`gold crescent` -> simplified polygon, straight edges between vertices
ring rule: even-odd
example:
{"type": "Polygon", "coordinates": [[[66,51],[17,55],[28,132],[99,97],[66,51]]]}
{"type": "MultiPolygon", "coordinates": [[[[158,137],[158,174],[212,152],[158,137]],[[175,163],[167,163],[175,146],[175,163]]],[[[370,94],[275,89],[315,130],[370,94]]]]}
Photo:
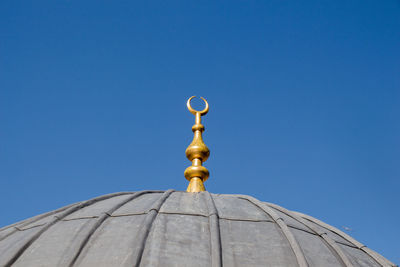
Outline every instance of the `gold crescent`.
{"type": "Polygon", "coordinates": [[[202,111],[198,111],[192,108],[190,103],[191,101],[195,96],[193,96],[189,98],[187,102],[187,107],[190,112],[195,115],[196,113],[200,113],[202,116],[206,114],[207,114],[208,110],[209,110],[209,106],[207,101],[202,97],[200,97],[205,103],[205,107],[202,111]]]}

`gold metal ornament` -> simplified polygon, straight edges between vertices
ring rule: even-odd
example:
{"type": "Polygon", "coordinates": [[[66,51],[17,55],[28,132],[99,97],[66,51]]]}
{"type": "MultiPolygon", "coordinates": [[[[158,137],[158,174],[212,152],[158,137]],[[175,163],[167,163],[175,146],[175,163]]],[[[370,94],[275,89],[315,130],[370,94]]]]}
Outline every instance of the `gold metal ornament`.
{"type": "Polygon", "coordinates": [[[196,96],[193,96],[188,99],[187,103],[187,107],[190,112],[195,115],[195,123],[192,127],[192,131],[194,132],[194,136],[193,140],[186,150],[186,157],[192,162],[192,166],[187,168],[184,173],[185,178],[189,181],[187,192],[198,192],[205,191],[204,182],[209,178],[209,171],[201,164],[209,158],[210,152],[208,148],[204,143],[202,137],[202,132],[205,130],[204,125],[201,124],[201,116],[206,115],[209,109],[209,106],[206,100],[202,96],[201,98],[205,103],[205,107],[202,111],[198,111],[192,108],[190,102],[196,96]]]}

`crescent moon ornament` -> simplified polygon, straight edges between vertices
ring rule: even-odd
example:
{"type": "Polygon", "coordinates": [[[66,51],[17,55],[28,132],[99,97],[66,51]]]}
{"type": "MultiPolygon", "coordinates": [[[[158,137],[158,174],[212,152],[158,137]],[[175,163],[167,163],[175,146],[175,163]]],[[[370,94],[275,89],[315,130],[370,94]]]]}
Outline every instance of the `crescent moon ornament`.
{"type": "Polygon", "coordinates": [[[209,106],[207,101],[203,97],[199,97],[205,102],[205,108],[203,110],[199,111],[196,110],[191,107],[191,100],[196,97],[194,96],[193,96],[189,98],[187,102],[187,107],[190,112],[195,115],[197,114],[195,113],[200,113],[201,116],[206,115],[209,109],[209,106]]]}

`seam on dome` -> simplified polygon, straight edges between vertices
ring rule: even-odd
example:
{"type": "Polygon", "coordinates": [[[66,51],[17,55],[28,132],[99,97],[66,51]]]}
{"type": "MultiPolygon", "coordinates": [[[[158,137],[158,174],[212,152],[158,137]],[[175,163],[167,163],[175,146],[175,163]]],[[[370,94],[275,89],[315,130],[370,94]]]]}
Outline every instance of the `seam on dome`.
{"type": "MultiPolygon", "coordinates": [[[[242,221],[261,222],[274,222],[273,219],[246,219],[230,217],[222,217],[220,216],[216,213],[204,214],[196,213],[176,212],[172,212],[158,211],[159,214],[172,215],[181,215],[194,216],[198,216],[208,218],[214,215],[218,215],[219,219],[237,221],[242,221]]],[[[123,217],[130,216],[143,215],[148,214],[151,210],[155,210],[153,209],[149,209],[149,210],[142,212],[129,213],[121,214],[115,214],[109,216],[111,217],[123,217]]],[[[80,218],[75,218],[78,219],[80,218]]]]}
{"type": "MultiPolygon", "coordinates": [[[[158,214],[171,215],[176,215],[195,216],[207,218],[218,214],[212,213],[207,215],[201,214],[187,213],[181,212],[183,213],[175,212],[160,212],[159,210],[158,214]]],[[[274,223],[275,222],[271,219],[244,219],[228,217],[217,217],[221,220],[239,221],[260,222],[270,222],[274,223]]],[[[145,212],[136,213],[132,213],[113,215],[107,215],[112,218],[125,217],[141,215],[145,215],[149,213],[150,211],[155,209],[151,209],[145,212]]],[[[90,216],[86,217],[80,217],[68,219],[63,219],[60,221],[62,221],[85,220],[98,218],[101,216],[90,216]]],[[[312,235],[314,233],[308,232],[312,235]]],[[[291,227],[290,224],[289,227],[291,227]]]]}
{"type": "MultiPolygon", "coordinates": [[[[17,231],[23,231],[45,225],[47,223],[43,223],[27,227],[25,226],[35,222],[41,219],[52,216],[58,218],[62,221],[69,221],[85,219],[89,219],[101,217],[97,215],[89,216],[85,216],[67,219],[61,219],[58,215],[60,212],[72,207],[72,206],[76,206],[85,202],[86,201],[79,201],[81,202],[74,203],[63,207],[56,210],[52,211],[42,214],[36,216],[4,227],[0,229],[0,232],[7,229],[14,228],[15,230],[2,237],[0,241],[4,240],[7,237],[17,231]]],[[[119,194],[123,195],[133,194],[137,192],[117,192],[118,193],[113,193],[105,195],[99,196],[100,197],[108,196],[110,195],[119,194]]],[[[145,214],[149,211],[142,213],[137,213],[118,215],[108,215],[111,217],[115,217],[135,215],[145,214]]],[[[147,193],[160,193],[165,191],[148,190],[147,193]]],[[[141,192],[143,191],[136,191],[141,192]]],[[[115,195],[118,196],[120,195],[115,195]]]]}
{"type": "MultiPolygon", "coordinates": [[[[171,215],[176,215],[195,216],[207,218],[219,214],[214,213],[208,214],[209,215],[201,214],[190,213],[180,212],[163,212],[159,211],[158,214],[171,215]]],[[[246,219],[227,217],[222,217],[218,216],[218,218],[222,220],[239,221],[259,222],[275,222],[271,219],[246,219]]],[[[124,217],[129,216],[144,215],[149,213],[149,211],[145,212],[137,213],[121,214],[115,215],[111,215],[111,217],[124,217]]]]}
{"type": "Polygon", "coordinates": [[[140,215],[144,215],[148,213],[148,211],[144,211],[146,212],[131,213],[122,214],[112,215],[109,217],[124,217],[133,216],[140,215]]]}
{"type": "Polygon", "coordinates": [[[47,223],[41,223],[43,224],[34,225],[29,227],[23,228],[22,229],[18,227],[13,227],[18,231],[22,231],[20,232],[24,231],[39,227],[43,226],[47,223]]]}
{"type": "MultiPolygon", "coordinates": [[[[270,222],[274,223],[275,222],[271,219],[245,219],[226,217],[219,217],[220,220],[240,221],[259,222],[270,222]]],[[[215,215],[217,215],[213,213],[208,215],[200,214],[187,213],[171,212],[160,212],[159,210],[158,214],[171,215],[177,215],[194,216],[208,218],[215,215]]],[[[112,218],[125,217],[141,215],[145,215],[148,214],[150,210],[146,212],[136,213],[122,214],[114,215],[110,215],[108,216],[112,218]]],[[[63,219],[60,221],[62,221],[85,220],[98,218],[101,216],[94,216],[90,217],[83,217],[68,219],[63,219]]],[[[308,232],[312,235],[314,233],[308,232]]],[[[291,227],[294,228],[296,227],[291,227]]]]}
{"type": "MultiPolygon", "coordinates": [[[[69,266],[73,266],[76,262],[84,249],[88,243],[90,239],[96,231],[103,224],[106,219],[110,217],[110,213],[111,214],[124,205],[138,197],[147,193],[149,192],[147,191],[141,191],[139,192],[133,193],[130,197],[121,201],[117,204],[115,205],[106,212],[102,212],[100,216],[99,215],[95,224],[94,224],[80,244],[78,251],[77,251],[69,264],[69,266]]],[[[83,219],[87,219],[87,216],[86,218],[83,219]]]]}
{"type": "MultiPolygon", "coordinates": [[[[17,227],[21,228],[25,226],[35,222],[41,219],[48,217],[52,215],[63,211],[75,205],[77,205],[81,203],[82,202],[79,202],[71,204],[52,211],[51,211],[29,218],[23,220],[0,228],[0,232],[8,229],[13,227],[17,227]]],[[[0,240],[0,241],[4,239],[5,238],[1,239],[0,240]]]]}
{"type": "Polygon", "coordinates": [[[348,247],[357,249],[362,250],[362,249],[353,245],[349,245],[348,243],[344,243],[340,241],[334,241],[337,243],[348,247]]]}
{"type": "Polygon", "coordinates": [[[337,228],[327,224],[315,218],[305,214],[298,212],[293,212],[302,218],[306,220],[310,221],[332,232],[337,234],[349,242],[353,244],[359,249],[363,251],[368,255],[374,259],[377,263],[383,266],[387,265],[392,266],[396,266],[396,265],[374,251],[368,248],[364,245],[338,229],[337,228]]]}
{"type": "Polygon", "coordinates": [[[203,214],[190,213],[180,212],[159,212],[161,211],[157,212],[160,214],[171,215],[179,215],[194,216],[208,218],[213,215],[217,215],[215,214],[211,214],[207,215],[203,214]]]}
{"type": "Polygon", "coordinates": [[[99,216],[96,215],[92,216],[88,216],[78,217],[67,219],[61,219],[61,221],[69,221],[80,220],[91,219],[95,219],[101,217],[99,216]]]}
{"type": "Polygon", "coordinates": [[[252,197],[248,196],[238,196],[239,199],[243,199],[248,201],[255,206],[259,208],[263,211],[270,217],[272,218],[281,230],[284,236],[288,242],[292,250],[297,261],[297,264],[301,267],[307,267],[309,266],[307,262],[304,254],[298,242],[282,218],[275,212],[269,207],[260,201],[252,197]]]}
{"type": "MultiPolygon", "coordinates": [[[[288,223],[288,227],[294,229],[305,232],[309,234],[316,235],[314,236],[319,236],[319,234],[314,232],[311,232],[307,230],[296,227],[292,225],[289,225],[288,223]]],[[[335,242],[339,244],[345,245],[349,247],[360,249],[361,248],[359,248],[354,245],[349,245],[348,243],[340,242],[342,241],[332,240],[335,242]]]]}
{"type": "Polygon", "coordinates": [[[342,250],[336,243],[336,242],[325,233],[320,231],[310,224],[304,219],[299,216],[280,206],[270,203],[266,203],[266,206],[267,205],[274,209],[278,210],[283,213],[308,227],[324,240],[325,240],[328,247],[336,253],[333,254],[338,256],[338,260],[348,267],[352,267],[353,265],[350,261],[346,255],[342,250]]]}
{"type": "Polygon", "coordinates": [[[293,229],[297,230],[310,234],[317,236],[319,236],[321,235],[315,232],[309,231],[301,228],[295,227],[297,226],[287,224],[288,227],[293,229]]]}
{"type": "Polygon", "coordinates": [[[317,219],[305,214],[298,212],[294,211],[292,212],[296,214],[302,218],[315,224],[324,229],[337,235],[353,245],[355,247],[360,249],[365,246],[345,233],[336,228],[325,223],[317,219]]]}
{"type": "Polygon", "coordinates": [[[134,266],[140,266],[140,264],[142,260],[143,254],[148,236],[149,235],[153,224],[158,214],[158,212],[167,199],[171,194],[171,193],[175,191],[170,189],[170,190],[165,191],[158,201],[157,200],[151,209],[150,209],[148,214],[147,214],[143,224],[142,223],[141,229],[142,230],[138,232],[143,236],[138,237],[138,239],[141,239],[140,246],[137,251],[137,255],[132,255],[133,257],[136,256],[134,266]]]}
{"type": "MultiPolygon", "coordinates": [[[[2,241],[13,234],[18,231],[23,231],[25,226],[26,226],[44,218],[49,217],[55,214],[57,214],[67,209],[77,205],[81,203],[82,202],[78,202],[78,203],[71,204],[63,207],[54,211],[52,211],[39,215],[35,216],[35,217],[24,220],[5,227],[1,228],[1,231],[9,229],[13,227],[14,228],[12,231],[0,238],[0,241],[2,241]]],[[[25,229],[30,229],[36,226],[33,226],[25,229]]],[[[45,224],[45,223],[38,225],[40,226],[45,224]]]]}
{"type": "Polygon", "coordinates": [[[335,233],[337,234],[349,242],[354,244],[356,247],[360,248],[364,246],[364,245],[351,237],[343,232],[334,227],[327,224],[317,219],[305,214],[298,212],[292,212],[298,215],[300,217],[308,221],[312,222],[325,229],[335,233]]]}
{"type": "Polygon", "coordinates": [[[266,220],[268,219],[263,220],[261,219],[259,220],[245,219],[231,218],[221,217],[218,219],[222,220],[244,222],[254,222],[258,223],[256,222],[265,223],[263,222],[275,223],[275,221],[271,220],[266,220]]]}
{"type": "Polygon", "coordinates": [[[91,205],[97,202],[117,196],[127,194],[132,194],[130,193],[123,192],[119,193],[115,193],[97,197],[83,202],[81,202],[77,205],[72,206],[60,214],[52,218],[52,220],[45,224],[38,232],[28,239],[28,241],[18,249],[5,265],[6,267],[10,266],[18,260],[18,259],[26,250],[28,248],[47,230],[61,219],[67,216],[80,209],[91,205]]]}

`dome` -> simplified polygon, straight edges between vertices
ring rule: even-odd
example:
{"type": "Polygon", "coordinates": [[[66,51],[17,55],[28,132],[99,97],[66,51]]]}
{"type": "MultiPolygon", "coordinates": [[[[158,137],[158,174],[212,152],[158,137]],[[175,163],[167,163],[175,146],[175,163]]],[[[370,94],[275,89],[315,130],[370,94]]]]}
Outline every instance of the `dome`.
{"type": "Polygon", "coordinates": [[[391,262],[337,229],[312,217],[243,195],[214,194],[207,192],[192,193],[170,190],[164,191],[121,192],[102,196],[86,201],[76,203],[17,223],[0,229],[0,266],[193,266],[380,266],[395,266],[391,262]]]}
{"type": "Polygon", "coordinates": [[[214,267],[227,266],[272,266],[277,267],[298,266],[302,267],[313,266],[394,266],[394,264],[337,229],[312,217],[285,209],[277,205],[260,201],[250,196],[242,195],[213,194],[205,191],[204,183],[209,177],[209,170],[202,165],[208,158],[210,151],[203,141],[202,134],[205,128],[201,123],[201,117],[207,113],[209,108],[207,101],[203,98],[206,107],[200,111],[194,110],[190,103],[194,96],[187,100],[187,106],[190,112],[195,115],[195,123],[192,128],[194,135],[193,140],[186,150],[186,156],[192,163],[184,172],[184,176],[190,182],[186,192],[170,190],[160,191],[121,192],[102,196],[86,201],[76,203],[0,229],[0,266],[133,266],[210,266],[214,267]]]}

